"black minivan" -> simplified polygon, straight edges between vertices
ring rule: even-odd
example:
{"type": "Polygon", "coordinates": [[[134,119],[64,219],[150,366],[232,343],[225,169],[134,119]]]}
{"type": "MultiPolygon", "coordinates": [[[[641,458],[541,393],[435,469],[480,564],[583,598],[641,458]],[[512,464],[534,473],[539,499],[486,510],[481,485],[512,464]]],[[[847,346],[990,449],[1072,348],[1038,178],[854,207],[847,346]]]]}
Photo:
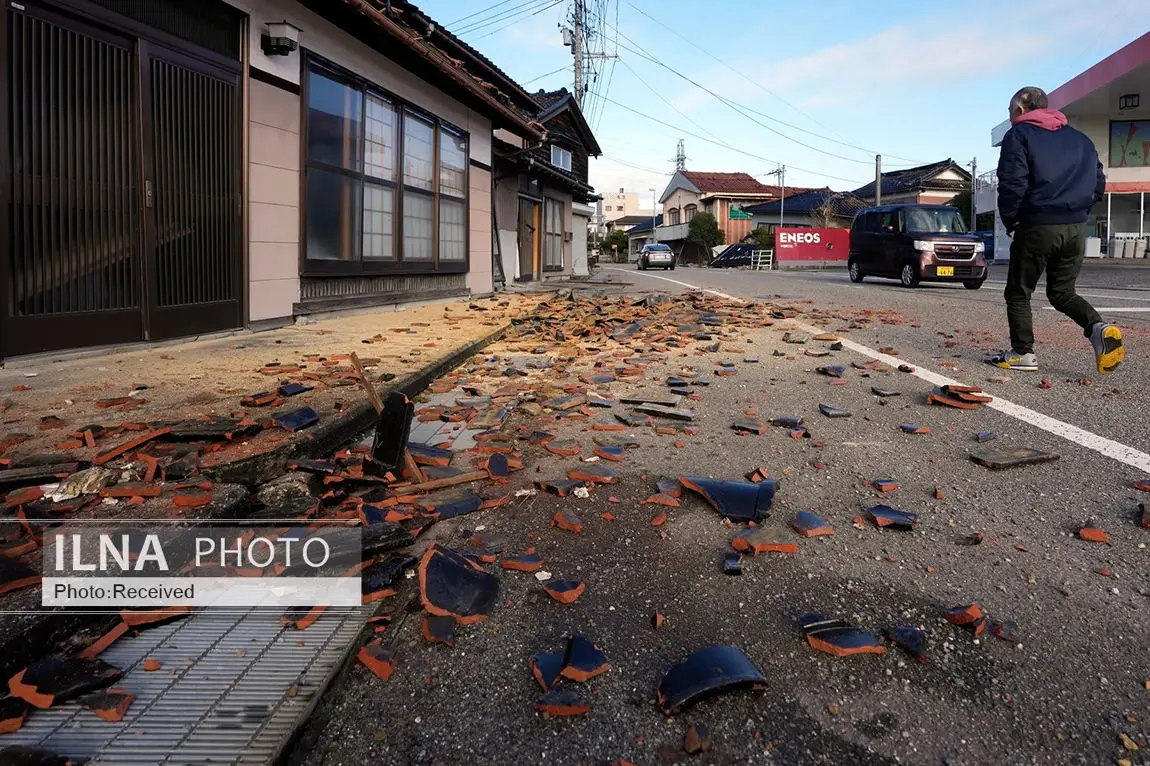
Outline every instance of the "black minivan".
{"type": "Polygon", "coordinates": [[[863,209],[855,215],[851,228],[848,266],[851,282],[862,282],[866,275],[898,279],[904,287],[915,287],[920,281],[941,282],[960,282],[968,289],[980,289],[987,276],[984,241],[977,235],[968,233],[961,212],[952,206],[919,204],[896,204],[863,209]]]}

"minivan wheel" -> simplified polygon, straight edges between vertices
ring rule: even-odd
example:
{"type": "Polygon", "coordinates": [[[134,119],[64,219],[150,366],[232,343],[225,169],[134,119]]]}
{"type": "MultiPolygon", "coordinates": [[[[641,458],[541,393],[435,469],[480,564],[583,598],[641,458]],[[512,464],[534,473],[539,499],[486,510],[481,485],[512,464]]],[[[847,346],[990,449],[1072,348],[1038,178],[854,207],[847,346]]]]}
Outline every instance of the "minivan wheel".
{"type": "Polygon", "coordinates": [[[851,260],[848,266],[848,271],[851,282],[857,283],[861,283],[865,277],[857,261],[851,260]]]}
{"type": "Polygon", "coordinates": [[[900,281],[903,287],[912,288],[917,286],[919,282],[919,276],[918,271],[914,263],[909,261],[904,263],[900,275],[900,281]]]}
{"type": "Polygon", "coordinates": [[[986,279],[981,280],[965,281],[963,284],[966,289],[971,290],[976,290],[981,288],[985,280],[986,279]]]}

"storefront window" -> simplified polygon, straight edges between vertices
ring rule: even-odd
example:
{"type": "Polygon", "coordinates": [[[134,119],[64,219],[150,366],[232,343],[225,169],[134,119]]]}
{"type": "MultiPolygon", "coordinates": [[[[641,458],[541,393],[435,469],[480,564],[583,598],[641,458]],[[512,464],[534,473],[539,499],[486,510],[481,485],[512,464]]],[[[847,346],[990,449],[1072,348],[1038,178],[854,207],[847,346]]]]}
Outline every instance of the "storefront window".
{"type": "Polygon", "coordinates": [[[309,62],[305,97],[307,121],[305,128],[306,165],[304,186],[305,270],[314,273],[456,272],[467,269],[468,189],[468,138],[465,133],[413,109],[353,76],[313,60],[309,62]]]}

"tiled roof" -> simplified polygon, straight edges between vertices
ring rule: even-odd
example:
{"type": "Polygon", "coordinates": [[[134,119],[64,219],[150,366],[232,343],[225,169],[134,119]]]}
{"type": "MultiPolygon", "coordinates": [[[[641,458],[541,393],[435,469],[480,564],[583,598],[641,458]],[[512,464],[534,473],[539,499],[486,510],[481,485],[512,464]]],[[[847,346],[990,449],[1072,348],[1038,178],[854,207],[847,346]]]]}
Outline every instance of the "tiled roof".
{"type": "MultiPolygon", "coordinates": [[[[949,158],[942,161],[916,167],[892,171],[882,174],[882,195],[889,195],[929,188],[961,191],[967,184],[960,181],[942,179],[934,180],[936,176],[947,170],[955,170],[969,179],[969,173],[949,158]]],[[[875,197],[875,184],[873,181],[855,190],[852,194],[865,199],[875,197]]]]}
{"type": "MultiPolygon", "coordinates": [[[[645,221],[626,230],[628,236],[652,230],[652,223],[650,217],[647,217],[645,221]]],[[[655,226],[662,225],[664,215],[660,214],[655,219],[655,226]]]]}
{"type": "Polygon", "coordinates": [[[682,175],[699,189],[701,193],[758,194],[770,194],[778,196],[780,187],[764,185],[747,173],[739,172],[732,173],[689,171],[681,171],[682,175]]]}
{"type": "MultiPolygon", "coordinates": [[[[845,217],[853,217],[854,213],[866,206],[867,202],[850,193],[835,192],[829,189],[819,189],[806,191],[786,197],[782,205],[782,213],[787,214],[808,214],[813,213],[825,205],[829,205],[834,215],[845,217]]],[[[775,200],[745,207],[744,211],[757,215],[777,215],[780,211],[780,200],[775,200]]]]}
{"type": "Polygon", "coordinates": [[[547,92],[540,90],[532,95],[533,100],[539,104],[540,108],[545,110],[570,94],[565,87],[555,91],[547,92]]]}

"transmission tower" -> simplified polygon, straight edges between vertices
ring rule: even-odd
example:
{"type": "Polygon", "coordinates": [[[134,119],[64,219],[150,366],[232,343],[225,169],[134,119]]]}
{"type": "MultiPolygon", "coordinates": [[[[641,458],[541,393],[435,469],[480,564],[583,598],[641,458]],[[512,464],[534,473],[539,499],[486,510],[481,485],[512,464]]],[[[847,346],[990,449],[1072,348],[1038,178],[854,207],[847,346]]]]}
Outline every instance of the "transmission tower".
{"type": "Polygon", "coordinates": [[[683,139],[679,139],[677,145],[677,150],[674,162],[675,162],[676,171],[682,171],[686,170],[686,162],[687,158],[685,152],[685,143],[683,139]]]}

